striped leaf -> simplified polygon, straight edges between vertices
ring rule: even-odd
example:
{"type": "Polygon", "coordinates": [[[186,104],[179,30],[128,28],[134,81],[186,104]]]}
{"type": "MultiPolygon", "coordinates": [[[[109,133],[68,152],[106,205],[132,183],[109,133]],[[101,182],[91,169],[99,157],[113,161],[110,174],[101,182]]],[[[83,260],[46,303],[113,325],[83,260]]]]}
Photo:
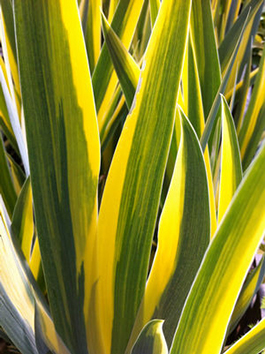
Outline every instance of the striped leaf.
{"type": "Polygon", "coordinates": [[[263,258],[258,265],[247,277],[238,299],[234,310],[230,320],[229,327],[229,334],[233,331],[241,318],[244,314],[251,303],[252,299],[259,289],[264,277],[265,273],[265,258],[263,258]]]}
{"type": "Polygon", "coordinates": [[[12,2],[10,1],[1,0],[1,20],[2,18],[1,27],[2,25],[1,34],[1,44],[7,70],[7,74],[10,92],[12,98],[14,102],[16,102],[19,113],[20,113],[20,100],[21,96],[20,89],[19,77],[17,61],[17,56],[15,36],[14,25],[14,18],[12,6],[12,2]]]}
{"type": "Polygon", "coordinates": [[[224,73],[229,63],[229,61],[233,53],[235,47],[245,23],[247,21],[248,24],[252,24],[254,17],[258,10],[263,0],[252,0],[244,9],[241,13],[234,25],[226,35],[220,46],[218,50],[222,73],[224,73]]]}
{"type": "MultiPolygon", "coordinates": [[[[98,61],[93,74],[93,87],[94,91],[96,108],[98,113],[98,119],[100,132],[105,120],[105,114],[117,82],[117,77],[113,70],[113,66],[106,44],[103,44],[98,61]]],[[[129,48],[133,36],[144,0],[133,1],[127,0],[120,1],[116,9],[115,14],[111,23],[112,28],[122,41],[127,50],[129,48]]]]}
{"type": "Polygon", "coordinates": [[[264,0],[252,0],[244,10],[238,20],[234,25],[236,28],[235,32],[235,36],[233,32],[234,28],[227,34],[227,37],[221,51],[222,56],[229,57],[225,60],[221,58],[222,62],[222,73],[224,73],[226,69],[229,64],[229,60],[232,54],[229,56],[230,53],[232,53],[238,39],[240,35],[240,31],[245,21],[245,31],[244,36],[242,39],[240,47],[238,51],[234,66],[231,72],[227,88],[230,89],[232,88],[238,71],[238,76],[241,77],[245,66],[247,62],[248,58],[248,52],[251,52],[252,39],[255,35],[263,6],[264,0]],[[237,22],[240,22],[238,27],[237,22]],[[241,20],[241,16],[243,17],[241,20]],[[232,32],[231,36],[230,32],[232,32]]]}
{"type": "Polygon", "coordinates": [[[265,89],[265,51],[264,51],[260,62],[258,76],[257,76],[249,105],[243,121],[242,127],[239,133],[239,141],[241,149],[241,154],[243,169],[245,170],[248,166],[255,153],[262,134],[265,128],[265,97],[264,93],[265,89]]]}
{"type": "MultiPolygon", "coordinates": [[[[14,150],[19,154],[19,152],[17,144],[12,127],[8,113],[8,111],[6,105],[4,94],[1,86],[0,89],[0,125],[4,133],[8,139],[14,150]]],[[[0,65],[2,69],[4,76],[6,82],[8,82],[5,65],[1,56],[0,61],[0,65]]]]}
{"type": "Polygon", "coordinates": [[[82,0],[80,4],[80,14],[82,22],[83,32],[84,33],[87,50],[88,57],[89,61],[90,71],[92,74],[100,54],[101,44],[101,37],[100,16],[100,12],[101,0],[82,0]]]}
{"type": "Polygon", "coordinates": [[[231,201],[233,196],[237,189],[241,181],[242,177],[242,171],[239,147],[237,136],[232,116],[227,103],[224,97],[222,95],[221,99],[222,105],[222,136],[221,159],[221,163],[220,170],[221,168],[220,179],[219,194],[218,217],[218,222],[220,222],[223,216],[231,201]]]}
{"type": "Polygon", "coordinates": [[[216,43],[214,34],[214,30],[210,4],[210,0],[194,0],[192,4],[191,27],[191,31],[194,42],[195,51],[195,55],[198,67],[203,103],[205,117],[207,117],[211,108],[217,92],[221,82],[221,77],[216,43]]]}
{"type": "Polygon", "coordinates": [[[0,193],[3,198],[4,201],[10,218],[11,218],[14,210],[15,205],[17,198],[17,196],[13,182],[11,172],[8,163],[1,134],[1,131],[0,133],[0,172],[1,170],[0,177],[0,193]]]}
{"type": "Polygon", "coordinates": [[[117,6],[119,2],[119,0],[110,0],[109,3],[108,19],[109,22],[111,22],[115,13],[117,6]]]}
{"type": "MultiPolygon", "coordinates": [[[[204,131],[200,140],[202,146],[203,152],[212,132],[217,122],[216,120],[218,115],[217,115],[221,102],[221,98],[220,94],[224,94],[230,77],[231,71],[232,71],[243,36],[245,30],[245,26],[244,25],[239,38],[236,46],[234,49],[234,51],[229,63],[228,67],[224,76],[221,83],[214,100],[209,113],[207,117],[204,131]]],[[[219,133],[217,130],[217,134],[219,133]]],[[[246,26],[246,21],[245,24],[246,26]]]]}
{"type": "Polygon", "coordinates": [[[5,80],[4,74],[1,67],[0,68],[0,82],[5,100],[6,105],[10,121],[16,140],[25,171],[25,172],[28,177],[29,173],[29,164],[27,151],[27,147],[24,134],[21,125],[20,120],[17,109],[15,103],[10,94],[7,83],[5,80]]]}
{"type": "Polygon", "coordinates": [[[24,183],[26,178],[24,172],[21,167],[11,156],[12,155],[7,154],[7,157],[10,168],[10,170],[12,177],[14,185],[17,195],[19,194],[24,183]]]}
{"type": "Polygon", "coordinates": [[[246,174],[236,194],[233,199],[229,209],[222,221],[211,244],[206,253],[187,300],[177,329],[171,350],[171,354],[180,353],[201,353],[210,352],[214,354],[220,353],[227,329],[228,323],[244,280],[263,235],[265,227],[265,211],[263,207],[265,202],[265,177],[263,169],[265,161],[265,146],[246,174]]]}
{"type": "Polygon", "coordinates": [[[25,257],[36,280],[42,281],[42,272],[38,238],[33,236],[35,230],[34,223],[32,197],[32,192],[31,187],[30,178],[28,177],[23,186],[17,200],[12,218],[12,223],[11,225],[13,234],[19,242],[22,251],[25,257]]]}
{"type": "Polygon", "coordinates": [[[127,107],[130,108],[134,97],[137,85],[140,75],[140,69],[132,57],[128,52],[124,46],[119,38],[112,29],[103,13],[102,15],[102,25],[105,41],[110,55],[122,89],[126,99],[127,107]]]}
{"type": "Polygon", "coordinates": [[[11,233],[8,220],[6,219],[2,200],[0,200],[0,262],[1,266],[0,271],[0,325],[5,331],[8,336],[21,352],[31,354],[31,353],[38,354],[38,352],[35,341],[35,309],[38,310],[42,323],[45,323],[46,327],[44,334],[45,341],[50,349],[59,354],[69,354],[69,352],[55,330],[54,326],[41,295],[39,297],[37,288],[32,276],[28,271],[22,258],[12,242],[11,233]]]}
{"type": "Polygon", "coordinates": [[[160,0],[151,0],[149,1],[150,3],[151,22],[153,28],[156,20],[160,5],[160,0]]]}
{"type": "Polygon", "coordinates": [[[72,0],[51,2],[29,0],[26,7],[19,1],[14,1],[14,6],[20,77],[25,116],[33,197],[39,241],[51,310],[57,330],[68,346],[72,353],[87,353],[87,345],[86,334],[91,293],[96,274],[93,274],[95,267],[93,258],[97,217],[97,182],[99,170],[99,138],[91,82],[80,20],[76,1],[72,0]]]}
{"type": "Polygon", "coordinates": [[[12,229],[13,233],[19,242],[21,246],[22,251],[25,257],[28,262],[30,261],[32,244],[34,230],[33,211],[32,198],[32,194],[30,182],[30,177],[25,182],[18,198],[12,219],[12,229]]]}
{"type": "Polygon", "coordinates": [[[149,257],[156,220],[163,178],[173,129],[175,110],[186,41],[190,7],[190,1],[177,3],[172,0],[167,0],[162,3],[155,27],[145,55],[145,63],[141,72],[140,82],[130,114],[127,119],[112,161],[106,184],[100,209],[98,242],[99,250],[99,262],[98,301],[99,327],[98,332],[102,333],[104,353],[119,353],[125,350],[144,290],[148,267],[149,257]]]}
{"type": "MultiPolygon", "coordinates": [[[[200,139],[202,135],[205,125],[204,111],[203,107],[202,96],[200,85],[199,73],[194,50],[194,43],[191,32],[190,34],[188,47],[185,58],[184,68],[182,76],[182,85],[183,89],[186,113],[189,118],[192,125],[195,130],[198,137],[200,139]]],[[[206,167],[209,191],[210,204],[211,222],[211,235],[213,236],[217,226],[216,218],[216,214],[215,201],[210,160],[208,147],[207,147],[204,154],[205,161],[206,167]]]]}
{"type": "Polygon", "coordinates": [[[162,214],[160,219],[158,235],[158,246],[153,264],[148,280],[146,289],[135,324],[133,333],[130,341],[134,342],[141,329],[151,318],[161,318],[165,319],[164,328],[165,335],[168,345],[170,346],[185,301],[206,249],[210,240],[210,218],[207,177],[202,153],[198,139],[192,127],[181,111],[182,130],[181,139],[174,171],[162,214]]]}
{"type": "Polygon", "coordinates": [[[139,336],[130,354],[168,354],[168,350],[166,342],[164,337],[162,328],[163,324],[163,320],[153,320],[148,323],[143,329],[139,336]]]}
{"type": "Polygon", "coordinates": [[[225,350],[225,354],[256,354],[260,353],[264,348],[265,350],[265,319],[263,319],[246,334],[239,340],[230,348],[226,351],[225,350]]]}

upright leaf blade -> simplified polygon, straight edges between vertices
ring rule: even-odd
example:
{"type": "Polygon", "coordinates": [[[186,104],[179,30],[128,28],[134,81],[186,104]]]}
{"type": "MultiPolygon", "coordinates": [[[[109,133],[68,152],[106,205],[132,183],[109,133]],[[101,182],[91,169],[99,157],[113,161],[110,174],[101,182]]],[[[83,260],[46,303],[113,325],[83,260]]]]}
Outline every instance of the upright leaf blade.
{"type": "Polygon", "coordinates": [[[197,63],[201,87],[205,117],[207,117],[211,108],[221,81],[221,76],[216,42],[215,39],[213,23],[211,9],[209,0],[194,0],[192,4],[191,27],[191,31],[194,42],[196,59],[197,63]]]}
{"type": "MultiPolygon", "coordinates": [[[[114,90],[117,83],[117,78],[113,70],[112,62],[105,44],[104,43],[98,61],[93,74],[93,86],[95,97],[96,108],[98,113],[99,128],[101,128],[104,124],[106,109],[110,102],[114,90]]],[[[125,0],[119,2],[114,15],[113,19],[111,23],[111,27],[120,38],[127,50],[130,44],[134,33],[144,0],[133,1],[125,0]]]]}
{"type": "Polygon", "coordinates": [[[190,1],[176,3],[172,0],[165,0],[161,6],[155,27],[146,52],[145,63],[139,82],[138,91],[135,96],[135,100],[122,132],[107,179],[100,210],[99,221],[99,261],[100,271],[98,284],[99,302],[97,311],[100,315],[100,331],[104,340],[104,353],[119,353],[125,350],[144,290],[148,267],[149,257],[158,208],[164,172],[168,154],[173,127],[174,117],[188,27],[190,7],[190,1]]]}
{"type": "Polygon", "coordinates": [[[241,149],[241,155],[242,159],[243,169],[246,169],[250,163],[257,148],[258,143],[265,128],[265,97],[264,93],[265,89],[265,49],[263,52],[259,67],[258,75],[256,79],[250,102],[239,133],[239,141],[241,149]]]}
{"type": "Polygon", "coordinates": [[[92,286],[95,279],[93,258],[97,217],[97,181],[99,170],[99,138],[91,82],[80,20],[76,0],[62,0],[54,2],[28,0],[27,6],[19,1],[14,1],[14,7],[20,75],[23,104],[25,115],[33,196],[39,241],[51,310],[58,331],[73,353],[87,353],[86,326],[92,286]]]}
{"type": "Polygon", "coordinates": [[[176,163],[167,197],[160,220],[158,234],[158,246],[148,280],[145,293],[138,314],[130,341],[134,342],[142,327],[152,318],[161,318],[165,319],[164,328],[165,337],[169,346],[170,346],[183,306],[204,254],[210,240],[210,216],[208,190],[206,171],[202,153],[197,136],[186,118],[181,111],[182,133],[176,163]]]}
{"type": "Polygon", "coordinates": [[[215,354],[220,353],[233,309],[246,275],[259,244],[262,239],[265,227],[265,211],[264,207],[265,199],[265,175],[263,169],[265,161],[265,146],[245,176],[230,206],[229,210],[223,219],[205,256],[186,303],[175,336],[173,345],[171,349],[171,354],[180,353],[188,354],[193,353],[198,354],[208,352],[215,354]]]}
{"type": "Polygon", "coordinates": [[[112,29],[105,17],[102,13],[102,24],[104,36],[109,52],[121,86],[126,99],[127,107],[130,109],[135,93],[137,85],[140,75],[140,69],[134,60],[123,45],[119,38],[112,29]]]}
{"type": "Polygon", "coordinates": [[[228,105],[223,96],[222,97],[222,137],[221,160],[221,171],[220,180],[219,195],[218,218],[218,222],[220,222],[225,212],[228,207],[237,188],[241,181],[242,177],[242,171],[239,147],[238,141],[232,115],[231,114],[228,105]]]}
{"type": "Polygon", "coordinates": [[[3,142],[2,137],[0,131],[0,171],[1,169],[0,178],[0,193],[2,196],[6,206],[9,216],[10,217],[12,217],[12,213],[13,213],[17,197],[10,171],[5,151],[3,142]]]}

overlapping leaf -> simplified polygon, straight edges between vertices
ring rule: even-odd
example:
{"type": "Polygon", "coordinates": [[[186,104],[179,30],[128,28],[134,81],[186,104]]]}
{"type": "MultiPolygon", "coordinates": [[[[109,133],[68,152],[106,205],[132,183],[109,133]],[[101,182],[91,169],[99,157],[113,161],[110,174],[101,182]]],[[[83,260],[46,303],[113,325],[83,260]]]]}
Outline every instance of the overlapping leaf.
{"type": "Polygon", "coordinates": [[[204,254],[210,240],[210,217],[207,178],[202,152],[197,138],[194,131],[182,111],[181,115],[182,125],[182,135],[171,183],[160,221],[158,235],[158,248],[148,280],[146,289],[136,321],[131,341],[133,342],[141,329],[151,318],[161,318],[165,319],[164,328],[165,336],[170,346],[187,295],[199,267],[204,254]]]}
{"type": "Polygon", "coordinates": [[[27,6],[18,1],[14,1],[14,8],[21,87],[27,134],[33,197],[39,241],[51,310],[56,328],[73,353],[87,353],[86,326],[92,288],[95,278],[94,248],[97,217],[97,182],[99,170],[99,138],[90,76],[81,25],[76,2],[70,0],[53,2],[39,1],[28,1],[27,6]]]}
{"type": "Polygon", "coordinates": [[[100,270],[98,286],[98,293],[99,303],[97,311],[100,315],[100,327],[97,332],[101,332],[104,340],[104,353],[111,353],[122,352],[126,346],[144,290],[148,267],[149,256],[158,208],[163,178],[173,127],[175,110],[188,26],[190,6],[190,2],[181,2],[177,4],[173,1],[167,0],[162,3],[154,30],[148,46],[136,96],[131,113],[128,117],[119,140],[108,176],[101,205],[99,219],[99,260],[100,270]],[[170,86],[170,95],[167,93],[170,86]]]}
{"type": "Polygon", "coordinates": [[[171,353],[203,353],[207,351],[213,353],[219,353],[222,347],[230,317],[244,280],[256,251],[262,239],[265,227],[265,211],[263,207],[265,200],[265,192],[264,188],[265,176],[262,168],[265,162],[265,147],[264,147],[244,178],[236,194],[228,211],[222,221],[210,246],[207,251],[184,308],[174,340],[171,353]]]}

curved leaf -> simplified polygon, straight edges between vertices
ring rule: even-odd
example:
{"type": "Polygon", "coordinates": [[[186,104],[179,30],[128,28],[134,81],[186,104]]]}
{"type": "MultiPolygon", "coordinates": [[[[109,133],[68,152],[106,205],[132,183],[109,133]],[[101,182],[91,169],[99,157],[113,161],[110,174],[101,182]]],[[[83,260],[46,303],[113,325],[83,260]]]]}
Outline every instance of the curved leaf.
{"type": "Polygon", "coordinates": [[[162,328],[163,324],[163,320],[153,320],[148,323],[143,329],[138,338],[130,354],[168,354],[168,350],[166,342],[164,337],[162,328]]]}
{"type": "Polygon", "coordinates": [[[182,130],[181,139],[174,171],[169,189],[160,220],[158,234],[158,246],[148,280],[145,292],[130,341],[134,342],[142,327],[152,318],[161,318],[165,319],[164,328],[165,335],[168,345],[170,345],[184,304],[188,293],[210,240],[210,218],[208,189],[205,165],[198,139],[192,127],[181,111],[182,130]]]}
{"type": "Polygon", "coordinates": [[[188,27],[190,5],[189,1],[176,4],[174,0],[167,0],[162,3],[154,30],[147,49],[145,59],[146,64],[142,70],[135,99],[130,114],[127,118],[117,147],[111,165],[106,184],[100,209],[98,241],[99,253],[98,310],[100,327],[97,332],[102,332],[104,353],[111,353],[123,352],[126,347],[144,290],[148,267],[149,257],[160,197],[163,179],[173,128],[175,111],[188,27]]]}
{"type": "Polygon", "coordinates": [[[265,175],[263,169],[265,162],[265,147],[264,147],[246,174],[232,201],[228,211],[223,219],[207,252],[194,282],[182,314],[175,336],[171,353],[194,353],[198,354],[208,352],[214,354],[220,353],[227,329],[228,323],[244,280],[256,251],[263,237],[265,226],[265,211],[263,207],[265,202],[265,175]]]}

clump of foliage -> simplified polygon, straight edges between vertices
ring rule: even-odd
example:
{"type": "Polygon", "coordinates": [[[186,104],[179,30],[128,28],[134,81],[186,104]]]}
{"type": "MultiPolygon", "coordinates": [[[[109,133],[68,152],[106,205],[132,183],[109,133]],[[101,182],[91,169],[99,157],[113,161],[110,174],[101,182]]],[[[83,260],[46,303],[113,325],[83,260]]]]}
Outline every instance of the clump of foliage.
{"type": "Polygon", "coordinates": [[[1,337],[12,342],[22,353],[125,354],[258,353],[265,348],[265,319],[261,320],[233,344],[227,339],[235,329],[260,288],[265,272],[263,239],[265,227],[265,149],[264,145],[265,109],[265,63],[263,15],[264,1],[180,0],[139,0],[135,1],[65,0],[1,0],[1,42],[3,55],[0,59],[0,135],[0,315],[1,337]],[[252,263],[258,251],[260,263],[252,263]]]}

